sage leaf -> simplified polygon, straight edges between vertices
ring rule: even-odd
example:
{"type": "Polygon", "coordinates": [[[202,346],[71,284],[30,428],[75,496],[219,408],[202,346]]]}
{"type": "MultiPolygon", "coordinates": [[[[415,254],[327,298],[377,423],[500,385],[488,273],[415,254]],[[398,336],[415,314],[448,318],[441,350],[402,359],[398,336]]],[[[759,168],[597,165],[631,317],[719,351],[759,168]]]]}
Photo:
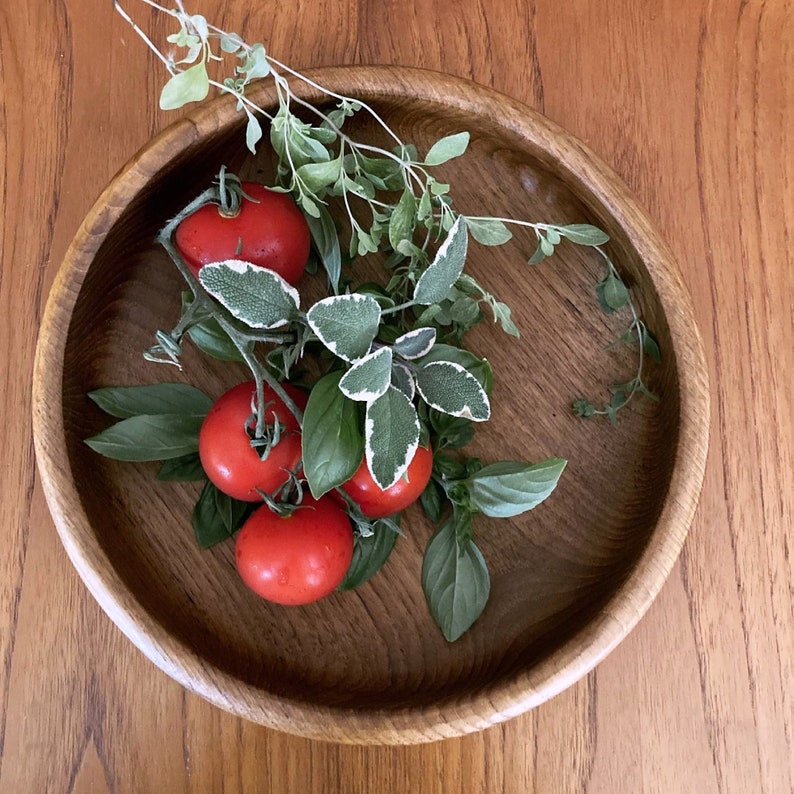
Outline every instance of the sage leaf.
{"type": "Polygon", "coordinates": [[[157,415],[139,415],[124,419],[85,441],[88,446],[103,456],[122,461],[158,461],[181,457],[198,450],[198,436],[205,415],[161,414],[157,415]]]}
{"type": "Polygon", "coordinates": [[[476,378],[487,394],[491,393],[493,386],[493,371],[487,359],[481,359],[469,350],[441,343],[436,343],[429,353],[423,357],[421,363],[425,364],[437,361],[450,361],[458,364],[464,368],[476,378]]]}
{"type": "Polygon", "coordinates": [[[190,385],[179,383],[160,383],[156,384],[101,388],[88,393],[88,397],[105,412],[115,417],[124,419],[140,415],[178,414],[205,415],[212,406],[213,400],[202,391],[190,385]]]}
{"type": "Polygon", "coordinates": [[[535,464],[505,461],[486,466],[468,478],[467,483],[472,503],[482,512],[490,517],[503,518],[512,517],[532,509],[548,497],[556,487],[567,461],[557,458],[552,457],[535,464]]]}
{"type": "Polygon", "coordinates": [[[422,585],[431,613],[447,641],[453,642],[465,633],[482,614],[490,594],[490,579],[486,563],[479,549],[471,538],[471,514],[465,511],[456,512],[439,527],[429,541],[425,551],[422,572],[422,585]]]}
{"type": "Polygon", "coordinates": [[[428,152],[425,158],[425,164],[429,166],[437,166],[462,155],[468,147],[470,136],[468,131],[458,133],[446,136],[435,143],[428,152]]]}
{"type": "Polygon", "coordinates": [[[307,320],[312,330],[324,345],[335,355],[349,362],[353,361],[367,354],[377,333],[381,315],[380,305],[373,297],[359,293],[328,297],[314,304],[307,313],[307,320]]]}
{"type": "Polygon", "coordinates": [[[286,324],[296,315],[300,300],[298,291],[274,271],[243,261],[232,259],[205,265],[199,272],[199,280],[209,294],[216,298],[233,316],[252,328],[273,329],[286,324]]]}
{"type": "Polygon", "coordinates": [[[316,499],[351,478],[359,467],[364,456],[364,441],[360,426],[358,406],[341,392],[339,384],[344,372],[336,371],[323,376],[313,387],[304,413],[302,440],[303,470],[312,494],[316,499]]]}
{"type": "Polygon", "coordinates": [[[435,343],[437,333],[434,328],[424,327],[403,334],[394,341],[393,348],[394,353],[405,359],[410,360],[420,358],[428,354],[435,343]]]}
{"type": "Polygon", "coordinates": [[[339,385],[340,390],[351,400],[363,402],[369,402],[381,396],[391,385],[392,351],[390,347],[383,347],[358,360],[344,375],[341,379],[339,385]]]}
{"type": "Polygon", "coordinates": [[[488,397],[481,383],[467,370],[461,365],[451,361],[435,361],[423,365],[416,374],[416,386],[419,393],[427,404],[444,413],[478,422],[486,421],[490,416],[490,405],[488,397]]]}
{"type": "Polygon", "coordinates": [[[205,62],[201,61],[188,69],[175,73],[164,86],[160,94],[159,105],[162,110],[173,110],[183,107],[186,103],[203,101],[208,95],[210,85],[205,62]]]}
{"type": "Polygon", "coordinates": [[[478,242],[487,246],[499,246],[509,241],[513,237],[512,233],[502,221],[495,218],[465,218],[466,224],[473,238],[478,242]]]}
{"type": "MultiPolygon", "coordinates": [[[[347,591],[357,588],[366,582],[383,567],[394,549],[398,534],[389,523],[379,520],[372,524],[372,534],[365,537],[360,535],[354,536],[354,544],[353,555],[349,569],[338,589],[343,591],[347,591]]],[[[388,520],[392,523],[399,523],[399,513],[388,520]]]]}
{"type": "Polygon", "coordinates": [[[369,471],[377,485],[384,490],[392,486],[405,474],[418,446],[420,430],[416,410],[407,396],[391,385],[382,396],[367,405],[365,424],[365,454],[369,471]]]}
{"type": "Polygon", "coordinates": [[[414,293],[414,301],[421,305],[438,304],[446,298],[461,274],[466,260],[468,241],[467,229],[464,220],[459,216],[452,225],[446,238],[440,247],[433,262],[422,274],[417,282],[414,293]]]}
{"type": "Polygon", "coordinates": [[[407,396],[409,400],[413,401],[416,391],[414,379],[410,370],[404,365],[397,362],[393,362],[391,373],[391,385],[396,388],[407,396]]]}
{"type": "Polygon", "coordinates": [[[602,230],[595,226],[588,224],[572,224],[570,225],[554,227],[557,232],[572,242],[580,245],[591,246],[596,246],[604,244],[609,241],[610,237],[602,230]]]}
{"type": "Polygon", "coordinates": [[[323,205],[318,205],[319,215],[315,217],[310,215],[306,216],[313,243],[328,277],[329,282],[334,293],[338,292],[341,273],[341,252],[338,235],[333,219],[327,209],[323,205]]]}
{"type": "Polygon", "coordinates": [[[205,480],[206,476],[198,453],[190,453],[190,454],[164,461],[157,475],[157,479],[163,481],[180,481],[184,482],[205,480]]]}

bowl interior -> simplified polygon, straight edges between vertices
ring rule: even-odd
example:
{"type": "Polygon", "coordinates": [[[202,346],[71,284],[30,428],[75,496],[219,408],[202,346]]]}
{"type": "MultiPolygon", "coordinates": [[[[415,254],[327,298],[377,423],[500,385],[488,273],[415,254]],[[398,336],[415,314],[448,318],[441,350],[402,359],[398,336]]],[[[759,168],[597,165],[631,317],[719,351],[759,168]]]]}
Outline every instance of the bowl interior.
{"type": "MultiPolygon", "coordinates": [[[[468,346],[491,361],[496,378],[492,420],[478,429],[471,451],[487,461],[510,459],[534,461],[554,454],[570,461],[554,496],[531,513],[511,520],[475,519],[475,535],[491,572],[492,592],[484,615],[460,641],[448,645],[430,617],[420,585],[422,553],[432,528],[418,507],[409,509],[393,557],[375,578],[355,592],[336,594],[311,606],[288,608],[271,605],[248,592],[235,571],[232,541],[201,552],[195,542],[189,519],[200,485],[156,481],[157,464],[116,463],[94,454],[82,441],[110,423],[85,395],[101,386],[181,380],[199,385],[214,397],[247,376],[243,369],[209,359],[187,345],[183,372],[144,361],[140,352],[153,343],[154,330],[171,328],[178,318],[182,277],[152,241],[160,225],[207,185],[222,163],[245,176],[271,181],[274,168],[265,146],[257,157],[246,152],[241,124],[225,105],[224,123],[208,128],[153,175],[109,229],[79,289],[68,330],[63,365],[62,405],[68,461],[86,519],[86,532],[146,619],[195,655],[199,663],[241,683],[250,692],[316,708],[385,712],[464,700],[531,670],[578,636],[622,586],[651,537],[669,489],[678,439],[680,397],[675,355],[647,367],[647,382],[661,400],[636,399],[622,412],[616,428],[603,419],[581,420],[571,414],[570,401],[581,395],[608,400],[608,384],[630,379],[636,371],[636,348],[603,349],[627,328],[631,317],[625,310],[608,317],[599,308],[593,285],[603,277],[603,263],[594,251],[563,243],[553,258],[533,268],[525,262],[536,246],[532,231],[517,230],[513,242],[495,249],[472,243],[468,268],[483,284],[511,307],[522,336],[517,341],[487,322],[470,334],[468,346]]],[[[613,236],[609,248],[664,352],[672,349],[665,313],[639,254],[602,202],[535,143],[504,126],[491,115],[425,98],[393,96],[370,89],[366,97],[399,135],[425,151],[436,138],[465,128],[473,133],[468,152],[443,168],[459,209],[470,214],[508,216],[543,222],[599,224],[613,236]]],[[[382,142],[376,126],[353,117],[345,127],[352,136],[382,142]]],[[[351,265],[355,279],[376,271],[378,260],[351,265]]],[[[305,294],[318,294],[309,278],[305,294]]]]}

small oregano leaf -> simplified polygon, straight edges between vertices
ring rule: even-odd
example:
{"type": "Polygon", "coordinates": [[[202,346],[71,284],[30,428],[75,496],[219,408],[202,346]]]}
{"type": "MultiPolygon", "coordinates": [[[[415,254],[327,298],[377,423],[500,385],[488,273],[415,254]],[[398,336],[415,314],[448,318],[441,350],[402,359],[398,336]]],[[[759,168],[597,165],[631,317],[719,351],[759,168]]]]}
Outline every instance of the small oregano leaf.
{"type": "Polygon", "coordinates": [[[513,237],[512,233],[501,220],[494,218],[465,218],[466,224],[473,238],[478,242],[487,246],[499,246],[509,241],[513,237]]]}
{"type": "Polygon", "coordinates": [[[351,400],[363,402],[369,402],[378,398],[388,389],[391,383],[392,358],[392,350],[388,347],[383,347],[358,360],[344,375],[341,379],[339,385],[340,390],[351,400]]]}
{"type": "Polygon", "coordinates": [[[488,397],[482,385],[469,371],[459,364],[451,361],[435,361],[423,365],[416,374],[416,386],[419,393],[427,404],[444,413],[478,422],[487,421],[490,416],[490,405],[488,397]]]}
{"type": "Polygon", "coordinates": [[[176,414],[205,415],[212,406],[212,399],[202,391],[190,385],[179,383],[160,383],[156,384],[101,388],[88,393],[88,397],[105,412],[115,417],[123,419],[141,415],[176,414]]]}
{"type": "Polygon", "coordinates": [[[566,465],[567,461],[557,458],[549,458],[537,464],[504,461],[486,466],[467,479],[467,483],[471,501],[479,510],[490,517],[503,518],[512,517],[532,509],[548,497],[555,488],[566,465]]]}
{"type": "Polygon", "coordinates": [[[389,222],[388,230],[389,242],[393,250],[397,251],[400,244],[403,240],[411,240],[415,223],[417,211],[417,201],[412,191],[406,188],[392,212],[389,222]]]}
{"type": "Polygon", "coordinates": [[[452,643],[469,629],[482,613],[490,594],[490,579],[486,563],[479,549],[471,538],[471,513],[456,510],[439,528],[427,544],[424,556],[422,572],[422,585],[431,613],[446,639],[452,643]]]}
{"type": "Polygon", "coordinates": [[[579,245],[590,246],[596,246],[604,244],[608,242],[611,237],[598,227],[588,224],[572,224],[570,225],[554,227],[557,232],[571,241],[579,245]]]}
{"type": "Polygon", "coordinates": [[[353,293],[345,295],[332,296],[319,301],[312,306],[307,313],[307,320],[312,330],[324,345],[335,355],[349,362],[353,361],[367,354],[377,333],[381,315],[381,310],[378,303],[373,297],[359,293],[353,293]]]}
{"type": "Polygon", "coordinates": [[[172,76],[164,86],[160,95],[159,105],[162,110],[173,110],[183,107],[186,103],[202,101],[208,96],[210,86],[205,61],[200,62],[183,71],[178,72],[172,76]]]}
{"type": "Polygon", "coordinates": [[[468,236],[466,224],[459,215],[452,226],[446,238],[440,247],[433,262],[420,277],[416,285],[414,293],[414,301],[421,305],[438,304],[446,298],[461,274],[466,260],[468,241],[468,236]]]}
{"type": "Polygon", "coordinates": [[[428,152],[425,158],[425,165],[432,166],[440,165],[454,158],[461,156],[466,150],[468,146],[470,138],[469,132],[466,131],[446,136],[435,143],[428,152]]]}
{"type": "Polygon", "coordinates": [[[340,391],[339,384],[344,372],[336,371],[323,376],[313,387],[304,413],[302,440],[303,468],[312,495],[317,498],[348,480],[359,467],[364,456],[364,441],[360,428],[359,409],[356,403],[350,400],[340,391]]]}
{"type": "Polygon", "coordinates": [[[420,431],[419,422],[416,410],[406,395],[391,385],[382,396],[368,404],[365,423],[365,454],[369,471],[375,482],[381,489],[385,490],[395,484],[405,473],[418,447],[420,431]]]}
{"type": "Polygon", "coordinates": [[[300,297],[298,291],[274,271],[241,260],[226,260],[205,265],[199,272],[199,280],[208,293],[217,299],[233,316],[252,328],[265,329],[274,329],[289,322],[297,313],[300,297]]]}

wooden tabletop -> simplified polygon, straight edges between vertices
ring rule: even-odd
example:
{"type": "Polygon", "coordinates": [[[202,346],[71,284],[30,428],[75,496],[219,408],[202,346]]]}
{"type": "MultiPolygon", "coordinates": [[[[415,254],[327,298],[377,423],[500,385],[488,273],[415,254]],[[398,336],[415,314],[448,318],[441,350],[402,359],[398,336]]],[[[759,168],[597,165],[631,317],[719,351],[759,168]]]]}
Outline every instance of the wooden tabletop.
{"type": "MultiPolygon", "coordinates": [[[[30,428],[31,372],[39,320],[50,285],[71,237],[103,186],[144,143],[174,119],[157,109],[161,67],[105,0],[30,1],[0,10],[0,151],[3,206],[0,284],[0,395],[7,416],[0,429],[5,460],[0,470],[0,792],[473,792],[700,792],[781,794],[794,790],[794,604],[792,336],[794,205],[794,5],[784,0],[610,0],[462,0],[456,3],[430,0],[314,0],[310,3],[197,2],[188,7],[251,39],[263,39],[273,54],[296,67],[347,63],[416,65],[472,79],[527,103],[579,137],[629,184],[672,249],[694,302],[709,359],[712,393],[711,449],[700,507],[679,562],[652,608],[628,638],[593,672],[551,701],[501,726],[457,740],[403,748],[339,746],[282,735],[226,714],[186,691],[151,664],[104,615],[75,573],[58,539],[37,478],[30,428]]],[[[153,37],[168,32],[138,0],[126,3],[153,37]]]]}

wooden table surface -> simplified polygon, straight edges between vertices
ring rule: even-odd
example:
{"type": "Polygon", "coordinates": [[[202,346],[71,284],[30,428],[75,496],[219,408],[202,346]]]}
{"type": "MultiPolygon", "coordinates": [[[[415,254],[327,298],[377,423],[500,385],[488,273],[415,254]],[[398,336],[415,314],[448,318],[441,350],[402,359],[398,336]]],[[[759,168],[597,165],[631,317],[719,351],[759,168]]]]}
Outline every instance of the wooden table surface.
{"type": "MultiPolygon", "coordinates": [[[[138,652],[97,606],[70,565],[51,521],[37,477],[30,428],[31,369],[41,309],[63,254],[82,217],[117,169],[173,117],[156,109],[160,66],[105,0],[32,0],[0,7],[0,154],[3,203],[0,285],[0,394],[6,417],[0,428],[5,458],[0,469],[0,792],[331,792],[705,792],[782,794],[794,790],[794,645],[792,323],[794,220],[794,4],[786,0],[464,0],[316,0],[290,3],[196,2],[191,8],[252,39],[264,39],[277,57],[297,67],[345,63],[417,65],[470,78],[524,101],[581,138],[628,183],[672,248],[693,298],[709,360],[713,400],[710,456],[700,507],[679,562],[657,600],[636,629],[595,671],[550,702],[511,722],[463,739],[405,748],[336,746],[283,735],[228,715],[182,689],[138,652]]],[[[138,0],[127,0],[147,31],[161,38],[165,29],[138,0]]]]}

